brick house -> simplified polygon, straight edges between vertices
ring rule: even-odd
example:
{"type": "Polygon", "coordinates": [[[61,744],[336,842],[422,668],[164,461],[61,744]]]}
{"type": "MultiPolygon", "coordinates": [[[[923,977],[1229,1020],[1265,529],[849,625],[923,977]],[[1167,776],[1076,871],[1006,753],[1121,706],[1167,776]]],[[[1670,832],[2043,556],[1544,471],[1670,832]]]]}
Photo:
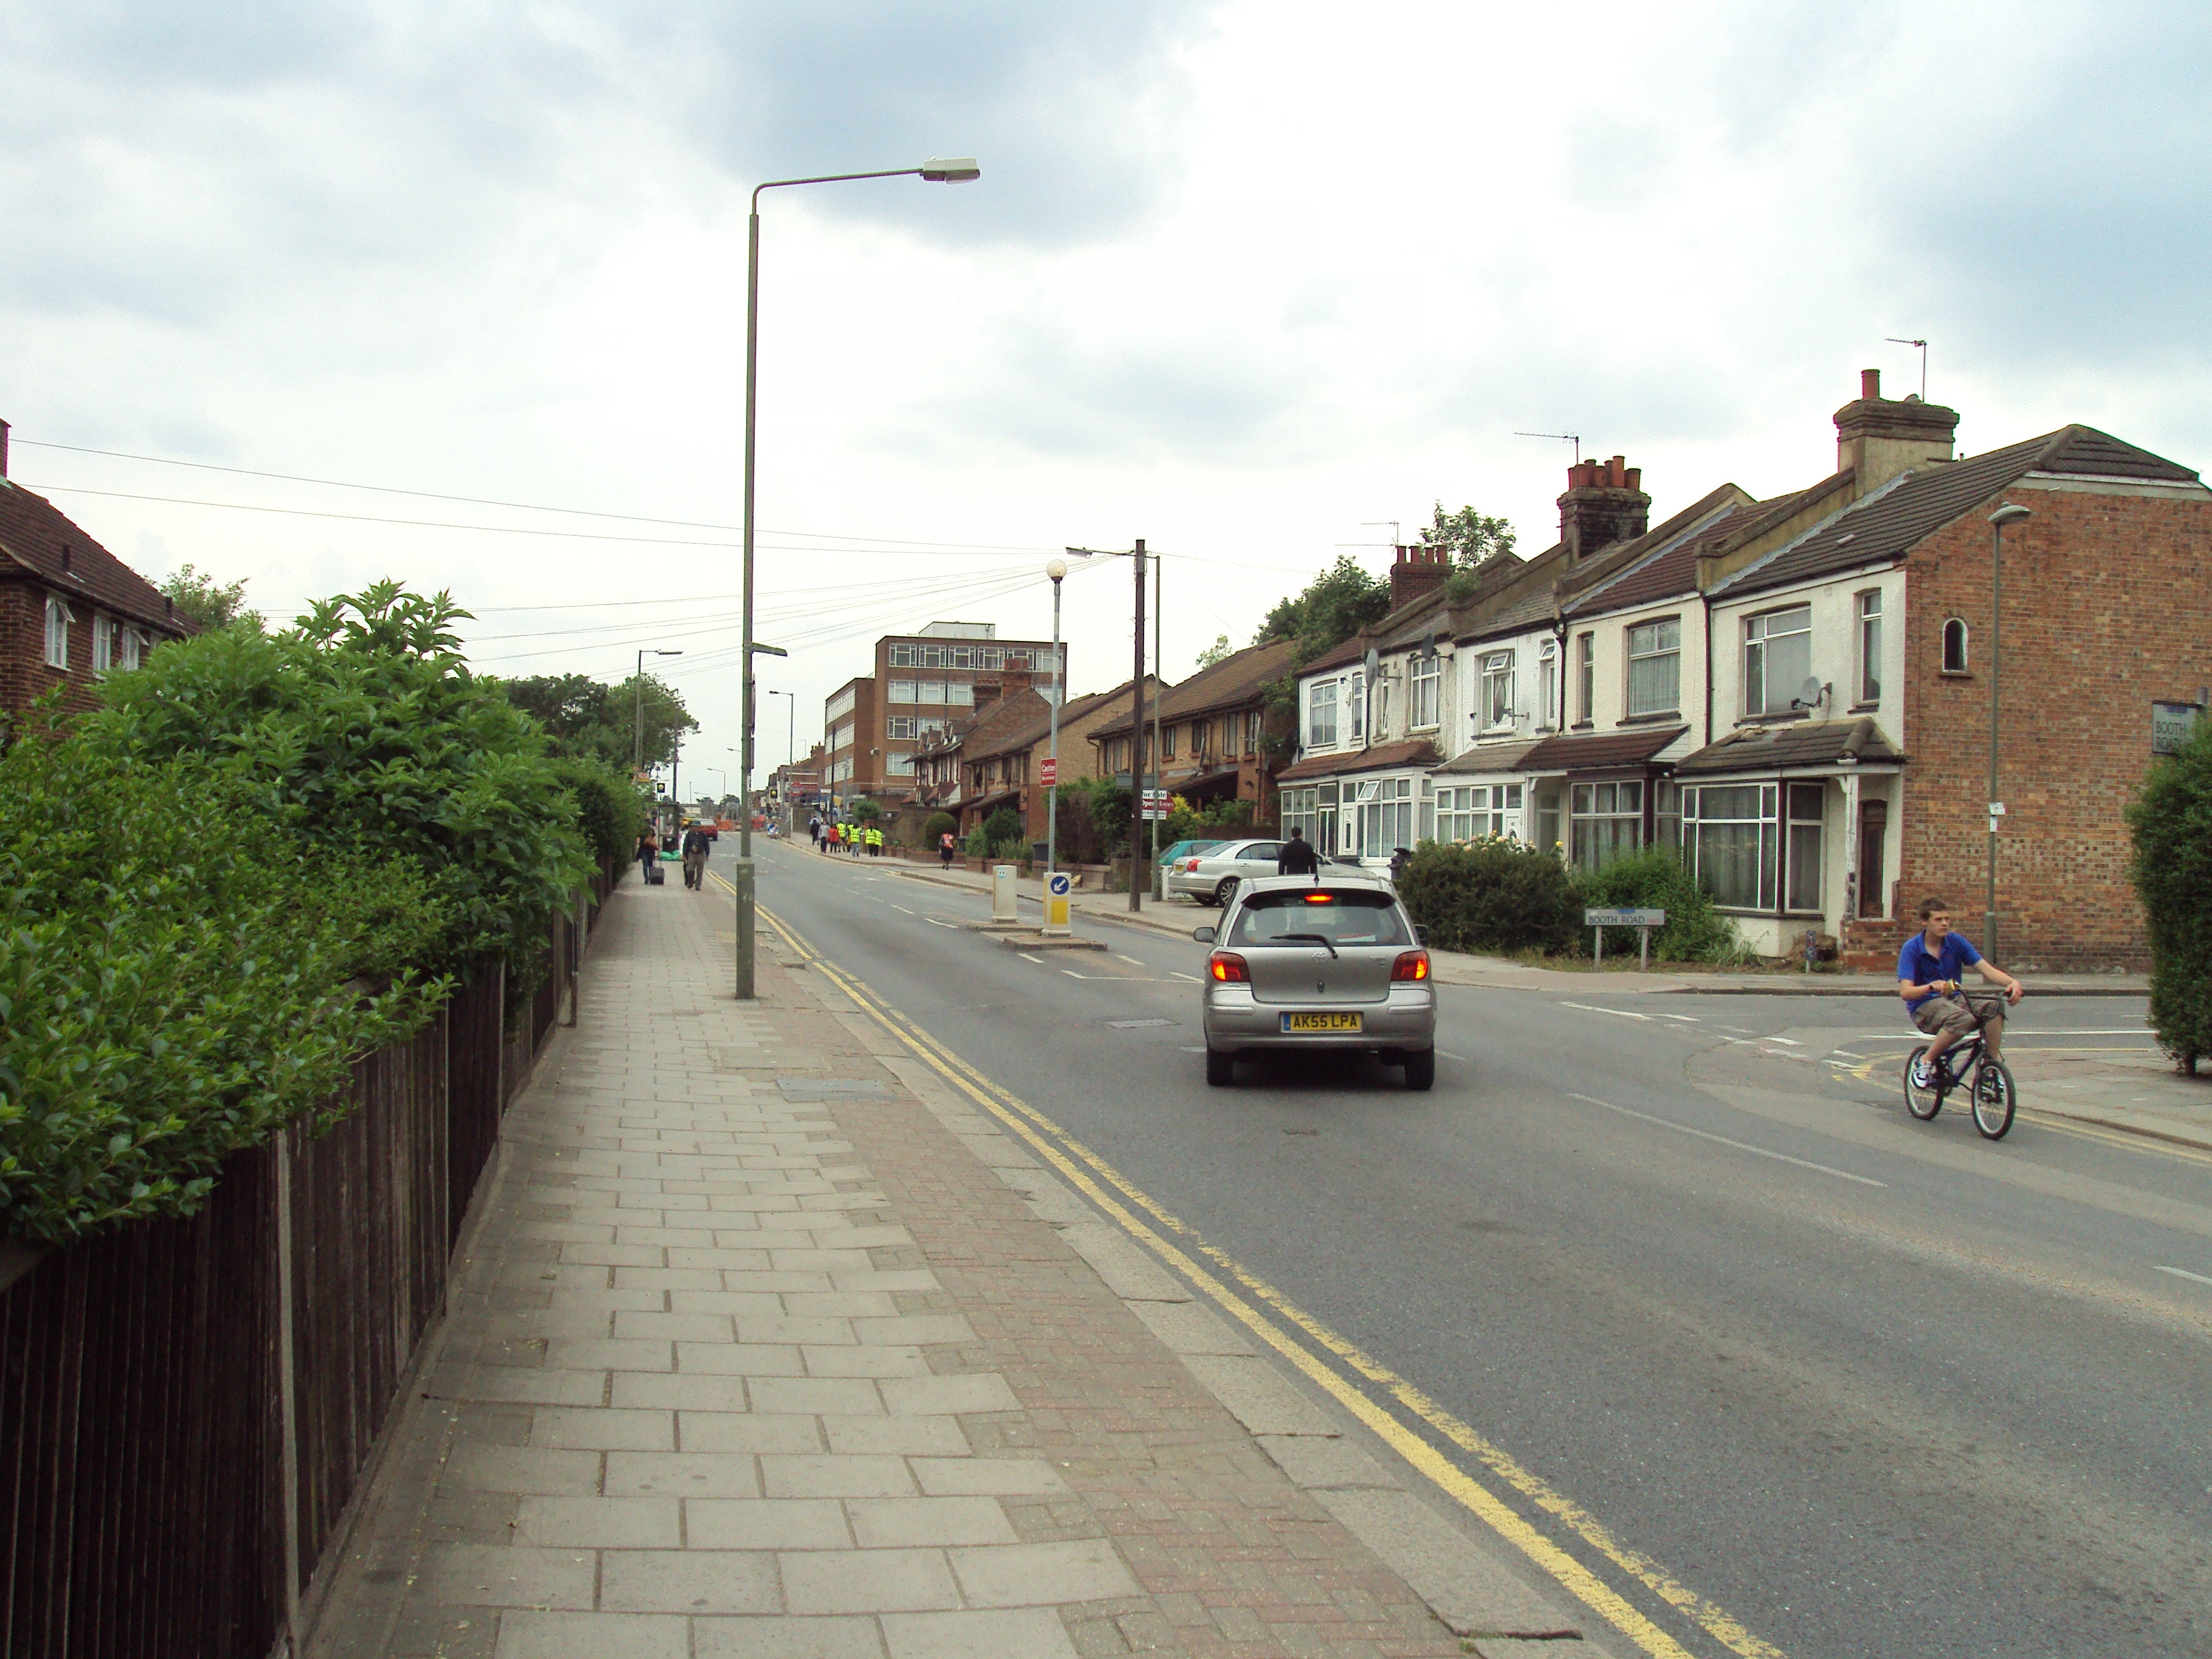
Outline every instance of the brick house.
{"type": "Polygon", "coordinates": [[[2146,956],[2141,918],[2126,879],[2124,807],[2148,769],[2152,702],[2205,703],[2212,665],[2212,496],[2193,471],[2079,425],[1971,458],[1953,459],[1956,412],[1912,398],[1885,400],[1870,370],[1856,398],[1837,411],[1838,466],[1826,479],[1761,502],[1725,484],[1654,529],[1637,472],[1616,459],[1571,471],[1559,544],[1530,562],[1495,562],[1440,600],[1419,569],[1384,621],[1300,672],[1301,759],[1284,774],[1285,820],[1341,851],[1375,854],[1409,827],[1417,839],[1505,834],[1552,846],[1587,868],[1644,844],[1675,847],[1763,954],[1784,955],[1812,930],[1869,966],[1893,958],[1919,896],[1939,891],[1978,935],[1987,855],[1991,511],[2008,501],[2030,511],[2006,536],[1997,952],[2021,969],[2139,967],[2146,956]]]}
{"type": "Polygon", "coordinates": [[[134,667],[154,646],[197,631],[165,597],[52,505],[7,477],[7,423],[0,421],[0,710],[11,726],[35,700],[59,686],[64,711],[80,712],[95,705],[95,685],[108,672],[134,667]]]}
{"type": "MultiPolygon", "coordinates": [[[[1171,686],[1158,699],[1157,723],[1148,702],[1145,748],[1147,771],[1160,787],[1198,806],[1231,799],[1251,802],[1253,824],[1273,824],[1277,809],[1275,775],[1286,763],[1293,736],[1291,718],[1270,708],[1267,690],[1295,666],[1295,642],[1276,640],[1243,649],[1171,686]],[[1158,723],[1158,752],[1154,751],[1152,729],[1158,723]]],[[[1097,722],[1086,734],[1094,749],[1096,775],[1112,775],[1127,783],[1132,717],[1127,687],[1113,716],[1097,722]]],[[[1062,756],[1069,753],[1063,732],[1062,756]]]]}

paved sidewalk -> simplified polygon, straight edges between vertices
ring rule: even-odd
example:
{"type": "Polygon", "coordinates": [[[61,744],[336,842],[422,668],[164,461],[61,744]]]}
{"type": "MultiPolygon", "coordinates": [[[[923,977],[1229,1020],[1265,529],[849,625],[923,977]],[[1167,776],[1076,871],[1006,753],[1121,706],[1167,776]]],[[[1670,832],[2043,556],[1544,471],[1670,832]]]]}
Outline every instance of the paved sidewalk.
{"type": "MultiPolygon", "coordinates": [[[[1029,1159],[979,1116],[924,1101],[901,1078],[917,1072],[830,986],[763,951],[757,1003],[729,998],[730,915],[724,895],[623,884],[585,974],[580,1029],[563,1035],[506,1119],[504,1158],[426,1379],[398,1425],[309,1650],[319,1659],[710,1659],[710,1656],[969,1656],[1509,1654],[1524,1644],[1462,1641],[1331,1511],[1360,1504],[1294,1484],[1282,1463],[1340,1445],[1340,1469],[1361,1455],[1324,1423],[1273,1455],[1015,1188],[1029,1159]]],[[[1413,1502],[1378,1467],[1370,1479],[1319,1481],[1413,1502]]],[[[1547,1644],[1560,1659],[1592,1645],[1547,1644]]]]}

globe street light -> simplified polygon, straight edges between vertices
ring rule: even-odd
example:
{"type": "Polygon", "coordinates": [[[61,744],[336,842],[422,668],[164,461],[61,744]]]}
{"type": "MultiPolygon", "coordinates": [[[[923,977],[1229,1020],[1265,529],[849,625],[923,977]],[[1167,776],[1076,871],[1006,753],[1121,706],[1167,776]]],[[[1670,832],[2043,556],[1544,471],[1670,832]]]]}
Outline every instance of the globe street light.
{"type": "Polygon", "coordinates": [[[747,1000],[754,998],[755,879],[750,846],[750,775],[755,724],[753,676],[754,640],[756,457],[760,227],[759,204],[761,192],[775,188],[914,175],[930,182],[965,183],[981,177],[974,158],[933,158],[915,167],[765,181],[753,191],[749,225],[744,436],[743,465],[743,562],[741,639],[742,811],[739,856],[736,869],[736,998],[747,1000]]]}
{"type": "Polygon", "coordinates": [[[1998,950],[1996,906],[1998,819],[2005,811],[1999,796],[1999,719],[2001,672],[2001,574],[2003,533],[2006,526],[2021,523],[2033,515],[2028,508],[2008,501],[1988,516],[1993,530],[1990,743],[1988,794],[1988,857],[1984,951],[1994,962],[1998,950]]]}

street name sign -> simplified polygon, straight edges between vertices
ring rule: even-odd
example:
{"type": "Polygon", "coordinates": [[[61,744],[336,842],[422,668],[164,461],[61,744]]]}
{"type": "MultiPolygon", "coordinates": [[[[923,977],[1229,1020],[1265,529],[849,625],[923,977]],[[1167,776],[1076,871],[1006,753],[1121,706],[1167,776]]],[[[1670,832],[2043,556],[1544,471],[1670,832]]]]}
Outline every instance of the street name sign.
{"type": "Polygon", "coordinates": [[[1666,913],[1663,908],[1590,908],[1585,910],[1584,926],[1595,927],[1663,927],[1666,923],[1666,913]]]}
{"type": "Polygon", "coordinates": [[[2156,756],[2178,754],[2187,742],[2204,709],[2198,704],[2171,702],[2154,702],[2152,706],[2152,753],[2156,756]]]}

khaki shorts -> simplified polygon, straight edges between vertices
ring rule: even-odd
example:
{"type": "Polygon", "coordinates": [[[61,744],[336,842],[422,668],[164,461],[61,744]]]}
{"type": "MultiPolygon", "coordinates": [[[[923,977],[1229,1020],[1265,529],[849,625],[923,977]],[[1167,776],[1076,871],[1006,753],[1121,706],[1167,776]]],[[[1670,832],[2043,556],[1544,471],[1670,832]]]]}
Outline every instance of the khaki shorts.
{"type": "Polygon", "coordinates": [[[1962,1038],[1974,1035],[1984,1022],[1992,1019],[2002,1022],[2006,1017],[2006,1004],[2002,994],[1969,996],[1964,993],[1939,994],[1922,1003],[1911,1015],[1917,1029],[1924,1034],[1962,1038]]]}

